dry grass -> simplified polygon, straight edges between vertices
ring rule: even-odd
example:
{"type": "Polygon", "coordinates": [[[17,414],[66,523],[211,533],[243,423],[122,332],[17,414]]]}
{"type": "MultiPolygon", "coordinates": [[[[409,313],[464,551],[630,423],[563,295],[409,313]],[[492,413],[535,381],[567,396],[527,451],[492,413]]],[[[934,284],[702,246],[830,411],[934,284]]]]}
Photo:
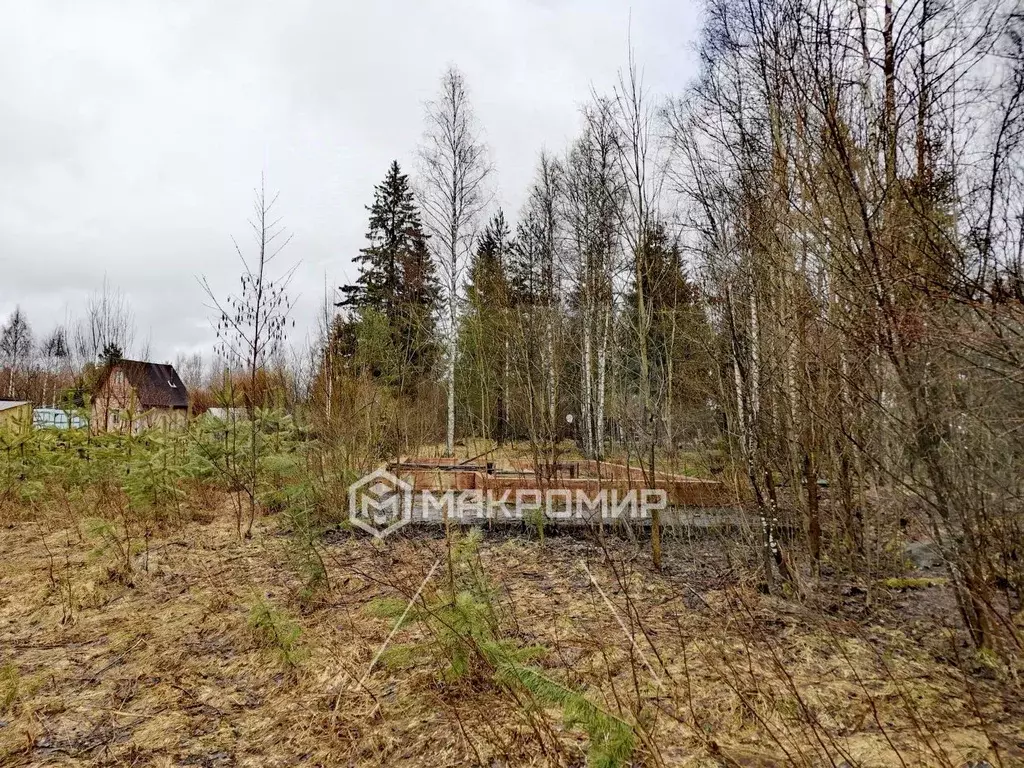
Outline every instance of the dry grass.
{"type": "MultiPolygon", "coordinates": [[[[391,627],[365,609],[374,598],[410,596],[444,550],[444,542],[424,536],[390,540],[385,547],[340,533],[326,545],[331,588],[316,608],[302,613],[298,580],[288,568],[287,545],[273,518],[262,518],[252,541],[238,541],[230,511],[208,521],[191,521],[150,541],[149,555],[136,554],[130,574],[112,569],[90,539],[37,522],[15,522],[0,532],[0,764],[273,765],[583,765],[586,746],[582,732],[564,729],[556,711],[526,712],[508,693],[490,686],[441,684],[432,667],[367,669],[391,627]],[[287,658],[265,625],[300,628],[287,658]],[[254,606],[264,622],[254,630],[254,606]]],[[[940,624],[912,635],[900,623],[897,601],[861,619],[830,618],[796,602],[765,598],[733,584],[730,575],[698,549],[681,549],[668,559],[664,575],[650,573],[643,553],[616,541],[611,560],[594,544],[558,536],[545,544],[515,539],[485,539],[480,556],[511,617],[508,633],[550,649],[542,663],[551,675],[589,691],[593,701],[638,725],[637,764],[662,765],[865,765],[960,765],[982,757],[1007,766],[1024,763],[1023,706],[1007,680],[962,673],[940,624]],[[580,561],[586,562],[605,595],[595,589],[580,561]]],[[[937,586],[907,596],[918,601],[937,586]]]]}

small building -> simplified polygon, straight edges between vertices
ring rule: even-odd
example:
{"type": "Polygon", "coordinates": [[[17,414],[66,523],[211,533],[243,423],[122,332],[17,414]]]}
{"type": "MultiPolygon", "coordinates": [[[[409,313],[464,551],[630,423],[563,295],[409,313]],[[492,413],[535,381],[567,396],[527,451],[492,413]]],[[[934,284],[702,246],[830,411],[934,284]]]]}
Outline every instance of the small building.
{"type": "Polygon", "coordinates": [[[32,417],[33,425],[36,429],[53,428],[64,430],[71,429],[81,429],[88,426],[87,420],[78,415],[63,409],[45,407],[33,409],[32,417]]]}
{"type": "Polygon", "coordinates": [[[211,407],[206,410],[202,417],[212,429],[213,435],[216,439],[226,439],[230,430],[240,428],[243,422],[249,421],[247,409],[239,407],[211,407]]]}
{"type": "Polygon", "coordinates": [[[26,434],[32,427],[32,404],[27,401],[0,400],[0,432],[7,432],[17,434],[26,434]]]}
{"type": "Polygon", "coordinates": [[[237,421],[248,420],[248,413],[245,408],[237,407],[212,407],[207,409],[206,415],[225,423],[237,421]]]}
{"type": "Polygon", "coordinates": [[[188,392],[172,365],[130,360],[118,360],[107,366],[94,387],[91,405],[90,427],[93,433],[110,432],[133,434],[156,427],[171,428],[186,427],[188,414],[188,392]]]}

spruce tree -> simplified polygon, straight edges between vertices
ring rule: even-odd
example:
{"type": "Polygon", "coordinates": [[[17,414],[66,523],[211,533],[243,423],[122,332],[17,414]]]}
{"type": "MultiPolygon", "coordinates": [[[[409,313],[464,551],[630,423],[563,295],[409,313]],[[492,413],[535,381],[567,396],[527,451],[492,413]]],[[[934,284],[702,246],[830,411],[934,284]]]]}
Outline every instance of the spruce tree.
{"type": "Polygon", "coordinates": [[[516,235],[508,256],[507,270],[509,286],[509,300],[511,305],[528,307],[540,303],[543,294],[542,283],[542,256],[541,239],[538,222],[532,214],[527,213],[524,219],[516,226],[516,235]]]}
{"type": "MultiPolygon", "coordinates": [[[[688,278],[679,241],[668,234],[664,224],[659,221],[652,225],[638,252],[643,291],[650,323],[646,336],[651,385],[658,398],[665,399],[660,405],[666,414],[665,429],[672,417],[672,411],[688,406],[687,420],[698,424],[703,420],[702,409],[712,388],[712,362],[708,354],[711,332],[706,317],[699,307],[699,293],[695,284],[688,278]]],[[[627,337],[637,325],[637,288],[635,278],[625,293],[625,324],[623,332],[627,337]]],[[[637,350],[624,355],[624,373],[638,384],[642,384],[637,350]]],[[[629,349],[630,339],[622,338],[623,349],[629,349]]]]}
{"type": "Polygon", "coordinates": [[[433,362],[433,330],[439,290],[433,263],[430,259],[418,209],[406,174],[402,174],[398,161],[393,161],[383,182],[375,187],[373,204],[367,208],[370,214],[367,236],[368,244],[355,259],[361,272],[355,283],[341,288],[344,298],[340,305],[354,307],[363,317],[369,312],[377,313],[385,319],[394,343],[400,351],[401,361],[410,375],[401,377],[409,383],[425,374],[433,362]]]}
{"type": "Polygon", "coordinates": [[[104,365],[109,366],[123,359],[123,352],[118,345],[112,342],[105,345],[101,355],[100,360],[104,365]]]}
{"type": "Polygon", "coordinates": [[[366,237],[370,244],[361,249],[356,259],[360,272],[355,284],[341,287],[345,298],[341,304],[372,309],[382,313],[391,321],[397,316],[402,254],[409,248],[409,232],[421,230],[419,215],[415,206],[407,175],[402,173],[397,161],[393,161],[382,183],[375,187],[373,204],[367,207],[370,214],[369,228],[366,237]]]}
{"type": "Polygon", "coordinates": [[[415,380],[427,376],[436,358],[435,318],[438,307],[440,292],[434,264],[427,247],[427,237],[419,227],[418,221],[416,227],[407,229],[408,247],[401,252],[400,267],[401,282],[398,298],[398,315],[393,325],[396,341],[404,358],[404,362],[415,380]]]}
{"type": "Polygon", "coordinates": [[[503,308],[508,300],[509,287],[507,274],[508,268],[509,254],[512,247],[509,228],[504,217],[503,211],[499,210],[488,223],[481,234],[470,268],[470,282],[466,289],[471,304],[480,308],[503,308]]]}
{"type": "Polygon", "coordinates": [[[488,223],[479,237],[469,268],[469,279],[465,290],[468,301],[466,313],[460,328],[460,386],[467,416],[476,433],[502,441],[508,431],[508,410],[510,319],[509,314],[510,289],[507,270],[512,243],[503,212],[499,210],[488,223]]]}

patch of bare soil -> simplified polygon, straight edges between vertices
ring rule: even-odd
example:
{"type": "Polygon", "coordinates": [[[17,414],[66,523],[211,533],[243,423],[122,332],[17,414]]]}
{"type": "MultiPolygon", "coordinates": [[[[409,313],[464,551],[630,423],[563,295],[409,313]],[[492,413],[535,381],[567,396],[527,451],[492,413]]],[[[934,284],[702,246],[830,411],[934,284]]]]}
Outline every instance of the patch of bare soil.
{"type": "MultiPolygon", "coordinates": [[[[315,607],[299,600],[300,586],[275,519],[264,518],[250,541],[238,541],[233,520],[220,516],[208,523],[191,522],[149,543],[128,574],[115,570],[94,539],[21,521],[0,532],[0,765],[91,764],[230,766],[239,765],[584,765],[587,735],[563,722],[560,711],[535,706],[493,685],[443,682],[435,664],[398,669],[374,658],[391,633],[391,623],[366,609],[377,598],[409,599],[437,561],[442,562],[424,593],[443,587],[444,539],[423,535],[377,543],[341,533],[325,547],[330,587],[315,607]],[[252,606],[270,605],[302,632],[287,655],[252,629],[252,606]]],[[[966,652],[925,611],[901,619],[899,594],[878,610],[851,615],[766,596],[737,584],[706,543],[672,543],[663,574],[653,573],[643,549],[619,540],[602,546],[564,536],[544,540],[486,537],[479,554],[510,623],[502,630],[523,643],[547,647],[539,663],[550,676],[584,691],[594,703],[634,724],[638,737],[633,759],[637,765],[964,765],[980,759],[1007,766],[1024,764],[1024,708],[1001,670],[964,674],[966,652]]],[[[389,643],[417,641],[425,630],[414,626],[396,633],[389,643]]]]}

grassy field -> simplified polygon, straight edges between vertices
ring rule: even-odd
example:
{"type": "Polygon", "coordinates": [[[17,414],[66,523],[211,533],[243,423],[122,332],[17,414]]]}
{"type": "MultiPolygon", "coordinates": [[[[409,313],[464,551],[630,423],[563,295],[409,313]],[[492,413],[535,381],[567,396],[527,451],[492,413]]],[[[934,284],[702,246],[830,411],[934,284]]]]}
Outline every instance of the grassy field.
{"type": "Polygon", "coordinates": [[[643,545],[617,539],[602,543],[561,535],[544,539],[487,536],[453,556],[444,538],[415,532],[380,543],[338,529],[316,548],[326,577],[314,594],[307,588],[284,517],[260,515],[249,539],[239,539],[231,504],[224,500],[190,506],[175,525],[162,527],[130,550],[126,562],[101,528],[48,515],[4,521],[0,538],[0,764],[318,765],[571,766],[602,763],[593,743],[611,728],[630,737],[627,765],[961,765],[983,759],[1006,766],[1024,764],[1024,701],[1015,693],[1014,672],[969,651],[954,629],[955,611],[941,580],[819,590],[814,600],[768,598],[744,580],[739,551],[718,540],[667,541],[664,571],[653,573],[643,545]],[[535,689],[496,674],[489,644],[497,639],[507,648],[530,649],[529,669],[573,696],[578,710],[553,702],[550,689],[535,689]],[[437,621],[452,590],[486,601],[485,629],[470,625],[462,636],[437,621]],[[399,630],[381,605],[407,605],[420,588],[413,610],[399,630]],[[460,580],[471,571],[479,589],[460,580]]]}

